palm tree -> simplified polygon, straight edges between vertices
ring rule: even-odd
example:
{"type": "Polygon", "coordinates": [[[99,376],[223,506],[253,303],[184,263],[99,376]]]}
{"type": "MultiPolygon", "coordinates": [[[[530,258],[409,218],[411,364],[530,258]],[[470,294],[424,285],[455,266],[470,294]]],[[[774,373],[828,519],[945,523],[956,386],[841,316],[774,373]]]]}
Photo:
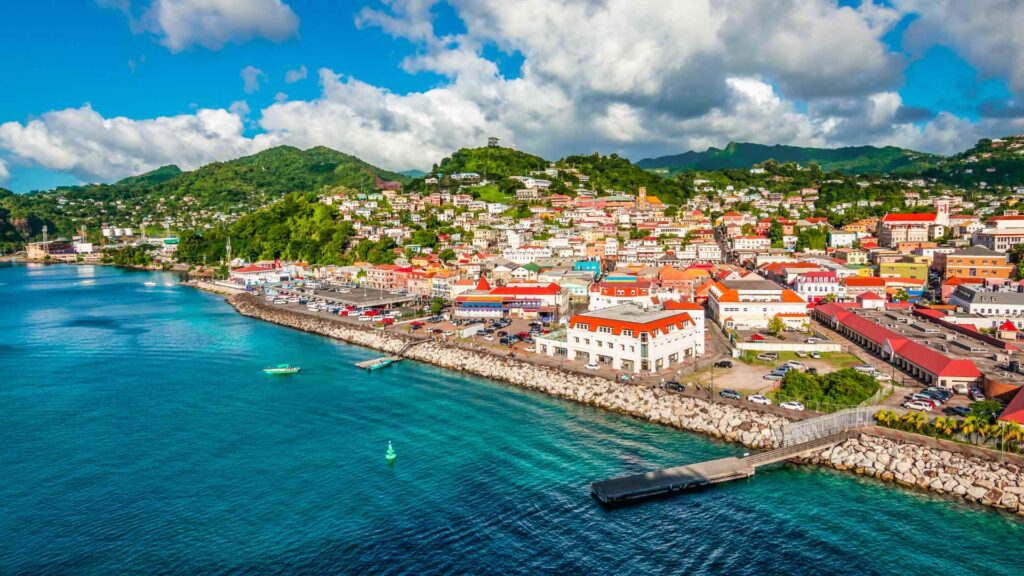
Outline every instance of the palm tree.
{"type": "Polygon", "coordinates": [[[1017,450],[1019,450],[1021,444],[1024,439],[1024,427],[1016,423],[1005,423],[1004,437],[1003,435],[1004,442],[1008,441],[1013,443],[1017,450]]]}
{"type": "Polygon", "coordinates": [[[906,430],[919,432],[928,424],[928,419],[922,412],[910,412],[900,417],[900,421],[901,427],[906,430]]]}
{"type": "Polygon", "coordinates": [[[976,414],[969,414],[963,421],[960,427],[960,431],[972,443],[976,443],[972,435],[979,433],[980,430],[988,425],[988,419],[976,414]]]}
{"type": "Polygon", "coordinates": [[[875,415],[875,419],[878,424],[885,427],[891,427],[897,418],[896,413],[890,410],[879,410],[875,415]]]}
{"type": "Polygon", "coordinates": [[[953,437],[959,427],[959,423],[955,418],[947,417],[942,417],[940,416],[935,419],[933,426],[938,433],[946,437],[953,437]]]}

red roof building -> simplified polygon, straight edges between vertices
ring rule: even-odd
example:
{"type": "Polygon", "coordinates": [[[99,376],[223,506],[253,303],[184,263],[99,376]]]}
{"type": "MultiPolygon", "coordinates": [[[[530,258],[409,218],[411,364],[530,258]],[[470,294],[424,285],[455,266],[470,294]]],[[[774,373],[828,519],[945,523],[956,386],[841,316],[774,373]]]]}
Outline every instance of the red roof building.
{"type": "Polygon", "coordinates": [[[974,384],[980,381],[982,375],[973,361],[968,359],[955,359],[876,323],[855,313],[859,307],[838,305],[830,303],[816,307],[812,312],[816,318],[859,345],[925,383],[950,388],[959,383],[974,384]]]}

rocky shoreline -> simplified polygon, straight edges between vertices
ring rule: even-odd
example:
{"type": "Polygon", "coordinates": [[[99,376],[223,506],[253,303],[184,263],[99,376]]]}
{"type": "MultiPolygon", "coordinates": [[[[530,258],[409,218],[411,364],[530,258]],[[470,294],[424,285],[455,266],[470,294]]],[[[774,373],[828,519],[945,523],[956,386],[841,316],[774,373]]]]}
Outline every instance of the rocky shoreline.
{"type": "MultiPolygon", "coordinates": [[[[458,348],[436,342],[425,342],[410,348],[404,357],[442,367],[512,384],[561,398],[644,419],[648,421],[742,444],[748,448],[769,449],[779,445],[777,430],[790,421],[785,418],[734,406],[611,381],[598,377],[573,373],[522,361],[458,348]]],[[[805,463],[827,466],[933,492],[961,497],[966,500],[1024,515],[1024,467],[875,435],[861,434],[832,448],[799,460],[805,463]]],[[[236,294],[226,299],[240,314],[392,354],[399,353],[407,343],[421,340],[402,334],[367,329],[269,305],[250,294],[236,294]]]]}
{"type": "Polygon", "coordinates": [[[963,498],[968,501],[1024,515],[1024,468],[1015,463],[993,461],[988,459],[870,434],[861,434],[835,446],[799,460],[804,463],[829,466],[838,470],[844,470],[911,488],[963,498]]]}

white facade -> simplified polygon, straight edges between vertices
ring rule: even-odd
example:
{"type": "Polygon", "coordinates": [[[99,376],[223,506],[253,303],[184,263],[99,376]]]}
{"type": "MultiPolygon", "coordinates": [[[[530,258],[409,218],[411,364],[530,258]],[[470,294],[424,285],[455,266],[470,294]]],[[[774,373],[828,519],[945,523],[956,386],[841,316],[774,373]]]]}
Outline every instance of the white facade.
{"type": "Polygon", "coordinates": [[[610,366],[614,370],[635,373],[654,372],[684,363],[687,359],[704,354],[704,323],[697,323],[684,311],[648,311],[631,303],[595,312],[590,312],[573,316],[564,336],[540,337],[536,339],[538,352],[549,356],[564,355],[568,359],[610,366]]]}

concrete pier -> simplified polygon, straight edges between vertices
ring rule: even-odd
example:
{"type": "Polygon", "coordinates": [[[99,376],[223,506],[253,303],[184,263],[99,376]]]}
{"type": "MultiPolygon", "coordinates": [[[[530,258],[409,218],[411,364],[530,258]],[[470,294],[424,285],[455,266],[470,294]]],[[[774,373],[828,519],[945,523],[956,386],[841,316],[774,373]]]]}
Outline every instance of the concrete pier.
{"type": "Polygon", "coordinates": [[[786,460],[839,443],[851,437],[852,433],[846,430],[828,436],[742,458],[729,457],[639,474],[592,483],[591,494],[603,504],[614,505],[680,492],[709,485],[754,476],[757,467],[786,460]]]}

